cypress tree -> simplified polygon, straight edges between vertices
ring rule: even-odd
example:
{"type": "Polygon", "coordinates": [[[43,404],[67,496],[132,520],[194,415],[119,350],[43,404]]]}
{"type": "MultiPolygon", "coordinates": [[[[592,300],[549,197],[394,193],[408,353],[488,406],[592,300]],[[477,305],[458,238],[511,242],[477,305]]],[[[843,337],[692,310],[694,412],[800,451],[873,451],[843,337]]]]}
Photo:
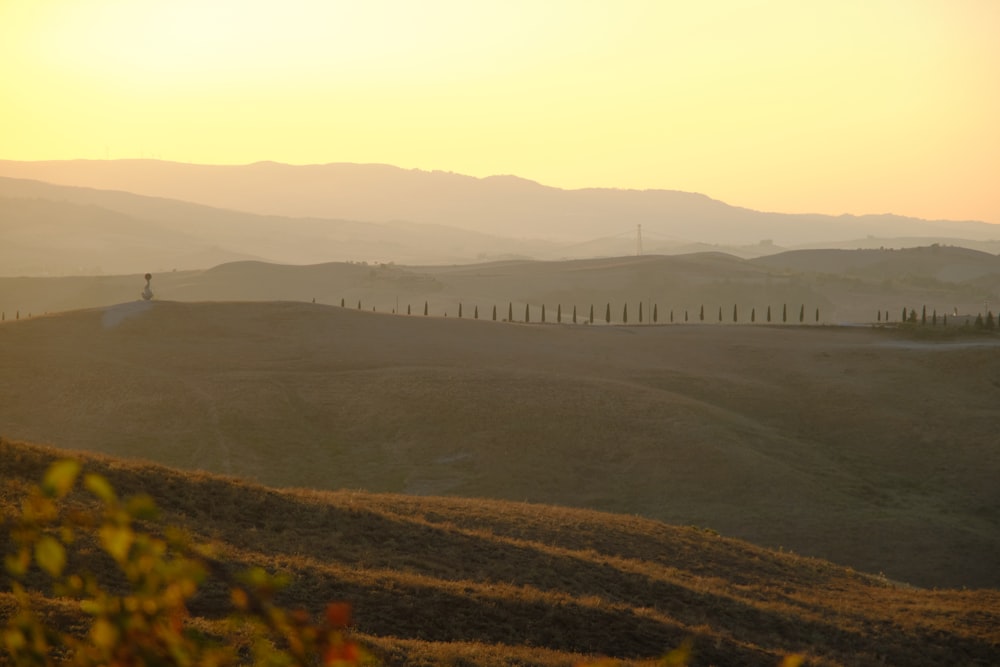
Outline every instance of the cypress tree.
{"type": "Polygon", "coordinates": [[[428,315],[428,303],[429,302],[425,301],[423,313],[424,317],[428,315]]]}
{"type": "Polygon", "coordinates": [[[783,304],[782,317],[782,323],[787,322],[787,304],[783,304]]]}
{"type": "Polygon", "coordinates": [[[771,321],[771,309],[770,305],[768,305],[766,315],[766,320],[769,324],[771,321]]]}
{"type": "Polygon", "coordinates": [[[345,301],[343,297],[340,302],[340,305],[342,308],[345,307],[345,301]]]}
{"type": "Polygon", "coordinates": [[[926,305],[925,304],[922,308],[921,319],[921,323],[922,325],[926,325],[927,321],[926,309],[926,305]]]}
{"type": "Polygon", "coordinates": [[[492,321],[496,321],[497,319],[497,311],[495,303],[492,307],[492,321]]]}
{"type": "Polygon", "coordinates": [[[733,313],[733,321],[735,324],[738,320],[738,313],[737,306],[738,305],[734,304],[733,313]]]}
{"type": "Polygon", "coordinates": [[[357,307],[358,310],[361,310],[362,304],[361,306],[361,302],[359,299],[357,307]]]}
{"type": "Polygon", "coordinates": [[[720,305],[718,315],[718,321],[721,323],[723,321],[723,317],[722,308],[720,305]]]}
{"type": "Polygon", "coordinates": [[[687,309],[685,309],[684,314],[684,321],[687,322],[689,321],[689,314],[687,309]]]}
{"type": "Polygon", "coordinates": [[[623,309],[623,323],[627,324],[628,322],[627,302],[626,302],[623,309]]]}
{"type": "Polygon", "coordinates": [[[526,304],[525,309],[525,316],[524,320],[527,324],[530,320],[529,306],[530,305],[526,304]]]}
{"type": "Polygon", "coordinates": [[[557,323],[561,323],[561,304],[557,304],[557,323]]]}
{"type": "MultiPolygon", "coordinates": [[[[699,317],[700,321],[704,321],[705,317],[704,310],[704,305],[702,304],[700,308],[700,310],[699,317]]],[[[687,321],[687,317],[686,316],[685,321],[687,321]]]]}
{"type": "Polygon", "coordinates": [[[988,311],[985,323],[985,328],[988,330],[992,330],[996,328],[996,321],[992,312],[993,311],[988,311]]]}
{"type": "Polygon", "coordinates": [[[800,324],[804,322],[804,304],[802,304],[800,308],[799,320],[800,324]]]}
{"type": "Polygon", "coordinates": [[[907,311],[905,307],[903,307],[901,317],[901,321],[906,323],[907,319],[907,311]]]}
{"type": "Polygon", "coordinates": [[[909,318],[909,322],[914,323],[918,322],[917,321],[917,315],[915,311],[915,309],[911,309],[909,318]]]}
{"type": "Polygon", "coordinates": [[[641,324],[643,321],[643,305],[641,300],[639,304],[638,317],[638,322],[641,324]]]}
{"type": "Polygon", "coordinates": [[[507,321],[509,322],[513,322],[512,307],[512,302],[509,302],[508,316],[507,321]]]}
{"type": "Polygon", "coordinates": [[[594,308],[593,304],[590,305],[589,318],[589,323],[593,325],[594,317],[594,308]]]}
{"type": "Polygon", "coordinates": [[[458,317],[461,318],[462,318],[463,309],[462,304],[460,301],[458,308],[458,317]]]}
{"type": "Polygon", "coordinates": [[[881,322],[881,310],[879,309],[877,313],[877,321],[881,322]]]}
{"type": "Polygon", "coordinates": [[[674,311],[671,309],[669,312],[669,322],[672,323],[674,322],[674,311]]]}
{"type": "Polygon", "coordinates": [[[577,308],[574,304],[572,315],[572,323],[576,324],[577,322],[577,308]]]}
{"type": "Polygon", "coordinates": [[[407,308],[407,314],[408,316],[411,315],[411,307],[408,303],[407,308]]]}
{"type": "Polygon", "coordinates": [[[943,314],[943,326],[947,326],[947,313],[943,314]]]}
{"type": "Polygon", "coordinates": [[[936,326],[938,318],[937,319],[936,309],[934,309],[932,313],[932,326],[936,326]]]}
{"type": "Polygon", "coordinates": [[[546,322],[546,310],[545,305],[543,302],[541,313],[541,322],[544,323],[546,322]]]}
{"type": "Polygon", "coordinates": [[[755,322],[755,308],[752,308],[751,313],[750,319],[751,323],[755,322]]]}
{"type": "Polygon", "coordinates": [[[974,324],[975,328],[980,329],[984,329],[984,320],[981,313],[978,313],[974,324]]]}
{"type": "Polygon", "coordinates": [[[478,320],[478,306],[477,304],[474,308],[474,319],[478,320]]]}
{"type": "Polygon", "coordinates": [[[607,304],[606,313],[606,323],[610,324],[611,318],[610,303],[607,304]]]}
{"type": "Polygon", "coordinates": [[[818,307],[817,306],[815,313],[815,320],[818,324],[819,321],[819,318],[820,312],[818,307]]]}
{"type": "Polygon", "coordinates": [[[657,304],[654,304],[653,318],[653,322],[654,324],[658,322],[658,309],[657,304]]]}

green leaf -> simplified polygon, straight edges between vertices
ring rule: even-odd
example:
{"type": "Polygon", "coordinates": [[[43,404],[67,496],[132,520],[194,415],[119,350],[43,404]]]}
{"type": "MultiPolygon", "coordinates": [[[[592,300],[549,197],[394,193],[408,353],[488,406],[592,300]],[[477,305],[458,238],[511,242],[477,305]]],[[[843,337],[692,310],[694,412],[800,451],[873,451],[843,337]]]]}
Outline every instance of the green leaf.
{"type": "Polygon", "coordinates": [[[55,578],[61,574],[66,564],[66,554],[65,549],[61,543],[51,536],[45,535],[39,539],[35,546],[35,558],[39,566],[50,575],[55,578]]]}
{"type": "Polygon", "coordinates": [[[102,476],[92,473],[90,473],[84,476],[84,485],[89,491],[106,504],[110,504],[116,502],[116,495],[110,483],[102,476]]]}
{"type": "Polygon", "coordinates": [[[45,494],[51,497],[62,498],[71,490],[81,469],[80,462],[73,460],[65,459],[56,462],[51,465],[43,477],[42,488],[45,494]]]}

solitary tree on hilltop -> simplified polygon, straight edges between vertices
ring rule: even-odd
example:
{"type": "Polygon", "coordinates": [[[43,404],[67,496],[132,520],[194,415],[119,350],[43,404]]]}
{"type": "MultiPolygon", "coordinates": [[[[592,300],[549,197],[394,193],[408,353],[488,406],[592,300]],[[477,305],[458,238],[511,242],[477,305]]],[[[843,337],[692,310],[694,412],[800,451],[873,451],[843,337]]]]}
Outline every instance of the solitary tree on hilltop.
{"type": "Polygon", "coordinates": [[[546,322],[546,310],[545,305],[543,302],[541,313],[541,322],[544,323],[546,322]]]}
{"type": "Polygon", "coordinates": [[[782,315],[782,322],[785,323],[787,322],[787,304],[783,304],[782,315]]]}
{"type": "Polygon", "coordinates": [[[492,307],[492,321],[496,321],[497,319],[497,311],[495,303],[492,307]]]}
{"type": "MultiPolygon", "coordinates": [[[[704,306],[703,303],[700,308],[699,317],[699,321],[704,321],[705,317],[704,306]]],[[[685,321],[687,321],[687,319],[685,316],[685,321]]],[[[687,313],[687,311],[684,312],[687,313]]]]}
{"type": "Polygon", "coordinates": [[[819,322],[820,312],[818,307],[817,306],[815,313],[815,320],[817,323],[819,322]]]}
{"type": "Polygon", "coordinates": [[[507,321],[509,322],[513,322],[512,307],[512,302],[509,302],[508,316],[507,321]]]}
{"type": "Polygon", "coordinates": [[[342,308],[345,307],[345,302],[344,298],[341,298],[340,305],[342,308]]]}
{"type": "Polygon", "coordinates": [[[460,301],[458,308],[458,317],[461,318],[462,318],[463,313],[463,309],[462,304],[460,301]]]}
{"type": "Polygon", "coordinates": [[[720,305],[718,313],[718,321],[721,322],[723,321],[723,317],[722,308],[720,305]]]}
{"type": "Polygon", "coordinates": [[[611,316],[610,303],[607,304],[606,313],[606,318],[605,316],[606,323],[610,324],[611,318],[611,316]]]}
{"type": "Polygon", "coordinates": [[[423,315],[426,316],[428,315],[428,303],[429,302],[425,301],[423,312],[423,315]]]}
{"type": "Polygon", "coordinates": [[[658,322],[658,308],[657,304],[654,304],[653,317],[652,316],[653,322],[654,324],[658,322]]]}
{"type": "Polygon", "coordinates": [[[561,323],[561,304],[557,304],[557,323],[561,323]]]}
{"type": "Polygon", "coordinates": [[[766,320],[769,324],[771,321],[771,309],[770,305],[768,305],[766,315],[766,320]]]}
{"type": "Polygon", "coordinates": [[[638,323],[642,324],[643,320],[643,304],[641,300],[639,304],[638,315],[638,323]]]}
{"type": "Polygon", "coordinates": [[[529,306],[530,305],[526,304],[525,309],[525,315],[524,320],[527,324],[530,320],[530,315],[529,306]]]}
{"type": "Polygon", "coordinates": [[[800,324],[804,322],[804,304],[802,304],[800,308],[799,320],[800,324]]]}
{"type": "Polygon", "coordinates": [[[734,323],[738,322],[738,313],[737,306],[738,305],[734,304],[733,313],[733,321],[734,323]]]}
{"type": "Polygon", "coordinates": [[[589,316],[589,323],[593,325],[594,317],[594,308],[593,304],[590,305],[589,316]]]}
{"type": "Polygon", "coordinates": [[[474,308],[474,319],[477,319],[478,321],[478,306],[477,304],[474,308]]]}
{"type": "Polygon", "coordinates": [[[357,309],[360,310],[361,310],[362,306],[360,299],[358,302],[357,309]]]}
{"type": "Polygon", "coordinates": [[[750,318],[751,323],[754,323],[755,321],[755,307],[752,307],[750,318]]]}
{"type": "Polygon", "coordinates": [[[623,323],[627,324],[628,323],[628,319],[627,302],[624,306],[623,311],[623,323]]]}

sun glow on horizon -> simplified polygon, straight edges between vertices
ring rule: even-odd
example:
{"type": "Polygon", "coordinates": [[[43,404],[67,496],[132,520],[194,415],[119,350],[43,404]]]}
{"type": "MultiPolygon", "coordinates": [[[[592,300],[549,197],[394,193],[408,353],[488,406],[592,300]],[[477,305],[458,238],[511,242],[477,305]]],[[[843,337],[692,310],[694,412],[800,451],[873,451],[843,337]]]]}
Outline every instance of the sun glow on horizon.
{"type": "Polygon", "coordinates": [[[988,0],[804,3],[787,0],[738,0],[697,5],[634,1],[619,3],[535,2],[475,3],[440,0],[422,3],[381,0],[363,3],[110,0],[9,1],[0,5],[0,54],[10,66],[1,72],[0,158],[27,160],[89,158],[155,157],[182,162],[233,164],[270,160],[295,164],[339,162],[378,163],[474,175],[513,174],[556,187],[660,188],[693,191],[749,208],[821,213],[896,213],[926,218],[979,219],[1000,223],[1000,39],[1000,4],[988,0]]]}

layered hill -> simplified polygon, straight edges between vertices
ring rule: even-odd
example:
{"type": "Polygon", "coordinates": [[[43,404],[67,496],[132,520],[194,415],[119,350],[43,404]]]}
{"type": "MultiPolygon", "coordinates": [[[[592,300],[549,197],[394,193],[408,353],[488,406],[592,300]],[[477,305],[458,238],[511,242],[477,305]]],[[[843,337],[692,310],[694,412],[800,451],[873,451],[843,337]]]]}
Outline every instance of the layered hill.
{"type": "MultiPolygon", "coordinates": [[[[738,322],[779,322],[786,310],[786,321],[796,322],[803,307],[810,322],[832,323],[880,322],[885,311],[896,321],[903,307],[935,313],[985,314],[984,302],[1000,303],[1000,256],[959,248],[937,246],[904,250],[795,251],[749,261],[719,253],[630,257],[550,262],[517,260],[461,265],[412,266],[383,263],[327,263],[304,266],[277,265],[261,262],[234,262],[199,271],[154,272],[153,289],[160,299],[183,301],[220,300],[289,300],[358,306],[383,312],[422,312],[426,302],[429,314],[457,314],[461,303],[470,316],[477,306],[487,318],[497,306],[499,320],[510,314],[522,320],[527,306],[530,319],[539,320],[543,304],[552,318],[561,309],[569,320],[575,306],[579,317],[589,319],[591,306],[595,306],[595,321],[603,322],[610,303],[612,322],[622,321],[627,303],[635,323],[642,303],[645,324],[652,321],[655,307],[658,322],[702,321],[718,323],[721,308],[724,322],[732,323],[734,305],[738,322]]],[[[25,315],[110,305],[134,298],[144,286],[143,271],[127,275],[52,277],[0,277],[0,312],[25,315]]]]}
{"type": "MultiPolygon", "coordinates": [[[[162,510],[164,522],[185,527],[196,540],[214,542],[223,560],[233,571],[256,565],[287,576],[290,582],[279,601],[317,614],[332,599],[352,602],[357,632],[385,665],[569,665],[604,655],[632,664],[650,664],[667,650],[690,641],[692,665],[776,665],[788,654],[801,654],[809,665],[924,664],[994,664],[1000,649],[1000,595],[995,591],[928,591],[899,586],[822,561],[764,549],[697,529],[676,527],[643,518],[514,502],[372,494],[354,491],[278,491],[239,480],[0,440],[4,474],[0,479],[0,511],[10,516],[27,489],[57,457],[78,456],[87,470],[105,475],[122,495],[150,494],[162,510]]],[[[191,604],[194,624],[225,634],[219,619],[227,609],[226,589],[210,584],[191,604]]],[[[84,549],[70,557],[73,567],[110,578],[108,563],[84,549]]],[[[0,619],[13,611],[10,595],[0,592],[0,619]]],[[[53,601],[63,618],[74,618],[68,604],[53,601]]],[[[86,510],[82,496],[73,498],[77,509],[86,510]]],[[[0,570],[0,591],[9,583],[0,570]]]]}
{"type": "Polygon", "coordinates": [[[0,435],[244,477],[275,486],[490,498],[584,507],[701,526],[767,546],[782,547],[922,586],[997,586],[1000,555],[1000,459],[995,448],[1000,348],[995,337],[920,342],[895,331],[860,328],[694,325],[640,326],[528,325],[450,317],[397,316],[315,304],[135,302],[104,308],[0,324],[0,435]]]}
{"type": "MultiPolygon", "coordinates": [[[[148,160],[80,161],[39,162],[0,161],[0,176],[32,179],[67,185],[118,190],[267,215],[385,222],[398,221],[444,225],[496,236],[542,238],[574,243],[631,232],[640,224],[651,237],[683,244],[692,242],[735,245],[771,240],[780,246],[810,244],[872,236],[886,237],[917,236],[1000,240],[1000,226],[974,222],[927,221],[890,215],[851,216],[791,215],[760,212],[728,205],[701,194],[665,190],[557,189],[512,176],[496,176],[482,179],[436,171],[406,170],[386,165],[337,164],[296,166],[267,162],[238,166],[195,165],[148,160]]],[[[621,248],[597,254],[621,254],[621,248]]]]}

